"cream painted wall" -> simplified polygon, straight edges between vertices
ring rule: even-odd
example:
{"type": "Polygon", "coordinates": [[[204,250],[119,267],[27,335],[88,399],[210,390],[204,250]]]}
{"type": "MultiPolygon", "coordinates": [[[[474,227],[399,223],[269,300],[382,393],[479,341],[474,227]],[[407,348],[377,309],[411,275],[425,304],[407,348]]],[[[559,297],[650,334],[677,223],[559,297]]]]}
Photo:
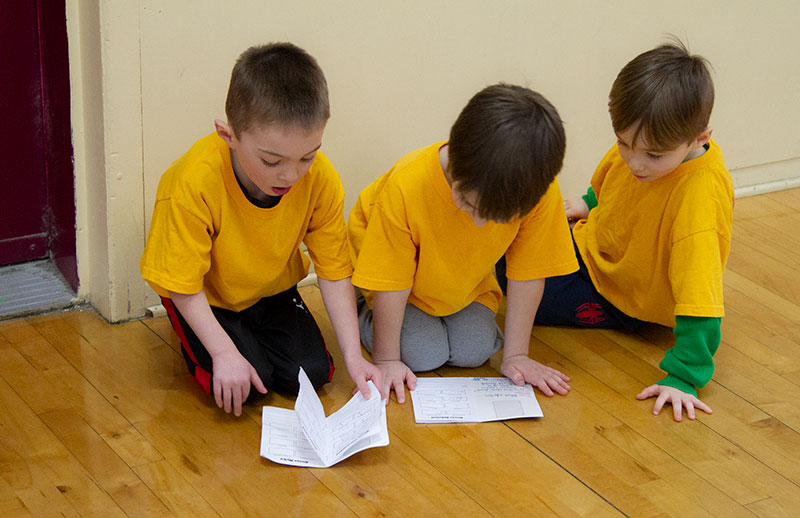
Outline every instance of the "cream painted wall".
{"type": "Polygon", "coordinates": [[[565,196],[575,196],[584,191],[597,161],[614,141],[606,109],[608,89],[620,68],[635,55],[661,42],[665,33],[675,33],[714,64],[717,100],[712,123],[738,187],[800,177],[800,133],[795,128],[800,115],[800,67],[784,58],[800,49],[800,4],[792,0],[761,3],[746,1],[590,1],[472,0],[386,1],[344,0],[329,2],[308,0],[282,1],[144,0],[125,2],[86,0],[68,3],[73,94],[79,210],[79,271],[83,292],[112,321],[137,316],[157,300],[139,278],[138,260],[149,223],[159,175],[198,138],[212,131],[214,118],[224,118],[224,100],[231,67],[238,54],[252,44],[289,39],[315,55],[326,74],[331,92],[332,114],[322,148],[338,168],[347,192],[345,211],[349,211],[359,191],[406,152],[447,136],[450,125],[473,92],[498,80],[522,84],[543,92],[559,110],[567,128],[567,156],[560,180],[565,196]]]}

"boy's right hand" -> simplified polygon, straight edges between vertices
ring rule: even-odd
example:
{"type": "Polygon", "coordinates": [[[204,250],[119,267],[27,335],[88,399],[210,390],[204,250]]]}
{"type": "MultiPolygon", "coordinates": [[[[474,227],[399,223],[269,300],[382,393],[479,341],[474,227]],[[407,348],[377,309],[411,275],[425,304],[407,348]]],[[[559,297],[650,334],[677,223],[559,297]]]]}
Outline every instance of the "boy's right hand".
{"type": "Polygon", "coordinates": [[[242,411],[242,405],[249,395],[251,384],[262,394],[266,394],[267,390],[254,368],[237,350],[223,352],[213,357],[213,391],[216,404],[227,413],[233,412],[235,416],[240,416],[242,411]]]}
{"type": "Polygon", "coordinates": [[[582,198],[575,198],[577,199],[565,200],[564,203],[564,209],[569,223],[569,227],[573,228],[577,221],[588,217],[589,211],[588,205],[586,203],[582,198]]]}
{"type": "Polygon", "coordinates": [[[391,360],[389,361],[375,361],[375,364],[381,371],[383,379],[381,393],[389,395],[391,390],[394,390],[398,403],[404,403],[405,399],[405,391],[404,384],[408,385],[409,390],[415,390],[417,377],[401,360],[391,360]]]}
{"type": "Polygon", "coordinates": [[[565,396],[571,388],[568,383],[569,377],[557,370],[540,363],[524,355],[518,355],[507,358],[504,358],[501,367],[501,371],[504,375],[512,380],[515,384],[520,386],[526,383],[538,388],[547,396],[553,396],[555,392],[565,396]]]}

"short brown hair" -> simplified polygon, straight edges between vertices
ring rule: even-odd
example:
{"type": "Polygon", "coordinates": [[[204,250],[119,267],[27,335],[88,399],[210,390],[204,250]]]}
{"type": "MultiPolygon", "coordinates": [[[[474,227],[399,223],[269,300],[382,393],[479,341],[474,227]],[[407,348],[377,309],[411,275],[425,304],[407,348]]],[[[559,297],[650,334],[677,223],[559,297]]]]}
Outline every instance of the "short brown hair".
{"type": "Polygon", "coordinates": [[[330,115],[328,89],[324,75],[314,58],[302,49],[290,43],[272,43],[265,45],[252,47],[243,52],[233,68],[225,106],[228,122],[237,136],[255,124],[269,124],[276,123],[310,129],[326,122],[330,115]]]}
{"type": "Polygon", "coordinates": [[[448,171],[461,192],[474,192],[477,197],[476,211],[481,218],[501,222],[509,221],[517,216],[524,215],[534,208],[562,167],[566,140],[562,122],[554,106],[540,94],[524,87],[500,83],[487,87],[472,97],[451,128],[448,152],[448,171]]]}
{"type": "Polygon", "coordinates": [[[632,147],[641,136],[655,149],[669,150],[693,140],[707,128],[714,101],[714,89],[707,62],[703,57],[691,54],[679,39],[673,41],[641,54],[625,65],[614,82],[609,97],[609,111],[614,131],[618,133],[631,127],[635,127],[632,147]]]}

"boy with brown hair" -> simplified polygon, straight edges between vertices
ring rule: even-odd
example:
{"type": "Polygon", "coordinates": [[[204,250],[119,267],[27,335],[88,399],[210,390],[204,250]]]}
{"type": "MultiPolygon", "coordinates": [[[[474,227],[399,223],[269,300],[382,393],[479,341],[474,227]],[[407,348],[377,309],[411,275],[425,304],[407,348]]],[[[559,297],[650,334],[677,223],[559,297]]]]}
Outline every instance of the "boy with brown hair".
{"type": "Polygon", "coordinates": [[[303,367],[316,389],[331,380],[334,368],[320,331],[295,286],[307,275],[309,262],[299,245],[304,242],[315,265],[321,294],[345,358],[346,365],[359,390],[368,397],[367,379],[380,384],[380,371],[361,356],[343,209],[344,190],[332,164],[319,150],[330,113],[326,80],[314,58],[291,43],[275,43],[247,49],[233,67],[225,108],[228,121],[215,120],[216,132],[202,138],[164,173],[159,184],[151,227],[140,265],[144,279],[160,295],[181,343],[188,370],[219,407],[238,416],[252,386],[263,394],[270,388],[295,395],[298,390],[298,370],[303,367]]]}
{"type": "Polygon", "coordinates": [[[547,279],[543,299],[536,317],[536,324],[635,329],[643,320],[674,328],[675,344],[659,363],[668,376],[638,393],[637,399],[657,397],[652,411],[657,415],[665,403],[672,403],[674,421],[681,421],[683,407],[690,419],[695,419],[695,407],[711,414],[711,408],[697,397],[696,387],[703,387],[714,373],[713,355],[719,346],[723,299],[722,278],[730,246],[734,189],[719,146],[710,138],[712,130],[708,125],[714,99],[714,88],[705,58],[690,54],[678,40],[643,53],[628,63],[617,76],[610,93],[609,110],[617,142],[599,163],[586,196],[564,202],[567,218],[574,223],[573,235],[582,268],[572,275],[547,279]]]}
{"type": "Polygon", "coordinates": [[[519,86],[500,84],[485,88],[471,99],[452,127],[449,141],[439,142],[406,155],[387,172],[362,191],[347,223],[356,267],[352,283],[360,288],[359,321],[362,341],[383,373],[383,394],[394,389],[398,402],[404,402],[404,382],[413,390],[416,382],[415,371],[428,371],[446,364],[468,367],[478,366],[503,347],[502,373],[518,384],[531,383],[548,395],[569,391],[568,377],[527,357],[532,323],[546,277],[571,272],[577,268],[555,178],[562,166],[565,144],[563,125],[554,107],[540,94],[519,86]],[[505,254],[508,260],[510,278],[504,338],[494,320],[501,294],[493,272],[494,263],[505,254]]]}

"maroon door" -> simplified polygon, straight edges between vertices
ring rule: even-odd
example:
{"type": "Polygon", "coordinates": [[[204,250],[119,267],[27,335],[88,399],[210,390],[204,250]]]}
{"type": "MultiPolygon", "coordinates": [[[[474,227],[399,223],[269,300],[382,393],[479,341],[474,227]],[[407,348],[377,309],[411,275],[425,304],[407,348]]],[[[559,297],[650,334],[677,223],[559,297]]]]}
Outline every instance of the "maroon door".
{"type": "Polygon", "coordinates": [[[0,229],[0,265],[45,257],[48,253],[43,217],[46,206],[45,172],[43,138],[42,95],[36,6],[34,2],[13,1],[7,3],[0,18],[0,95],[6,120],[0,127],[3,134],[0,143],[0,207],[3,223],[0,229]]]}
{"type": "Polygon", "coordinates": [[[4,1],[0,17],[0,106],[3,119],[0,129],[0,265],[47,257],[53,258],[73,288],[77,289],[77,268],[75,258],[75,213],[69,102],[69,75],[64,2],[12,0],[4,1]]]}

